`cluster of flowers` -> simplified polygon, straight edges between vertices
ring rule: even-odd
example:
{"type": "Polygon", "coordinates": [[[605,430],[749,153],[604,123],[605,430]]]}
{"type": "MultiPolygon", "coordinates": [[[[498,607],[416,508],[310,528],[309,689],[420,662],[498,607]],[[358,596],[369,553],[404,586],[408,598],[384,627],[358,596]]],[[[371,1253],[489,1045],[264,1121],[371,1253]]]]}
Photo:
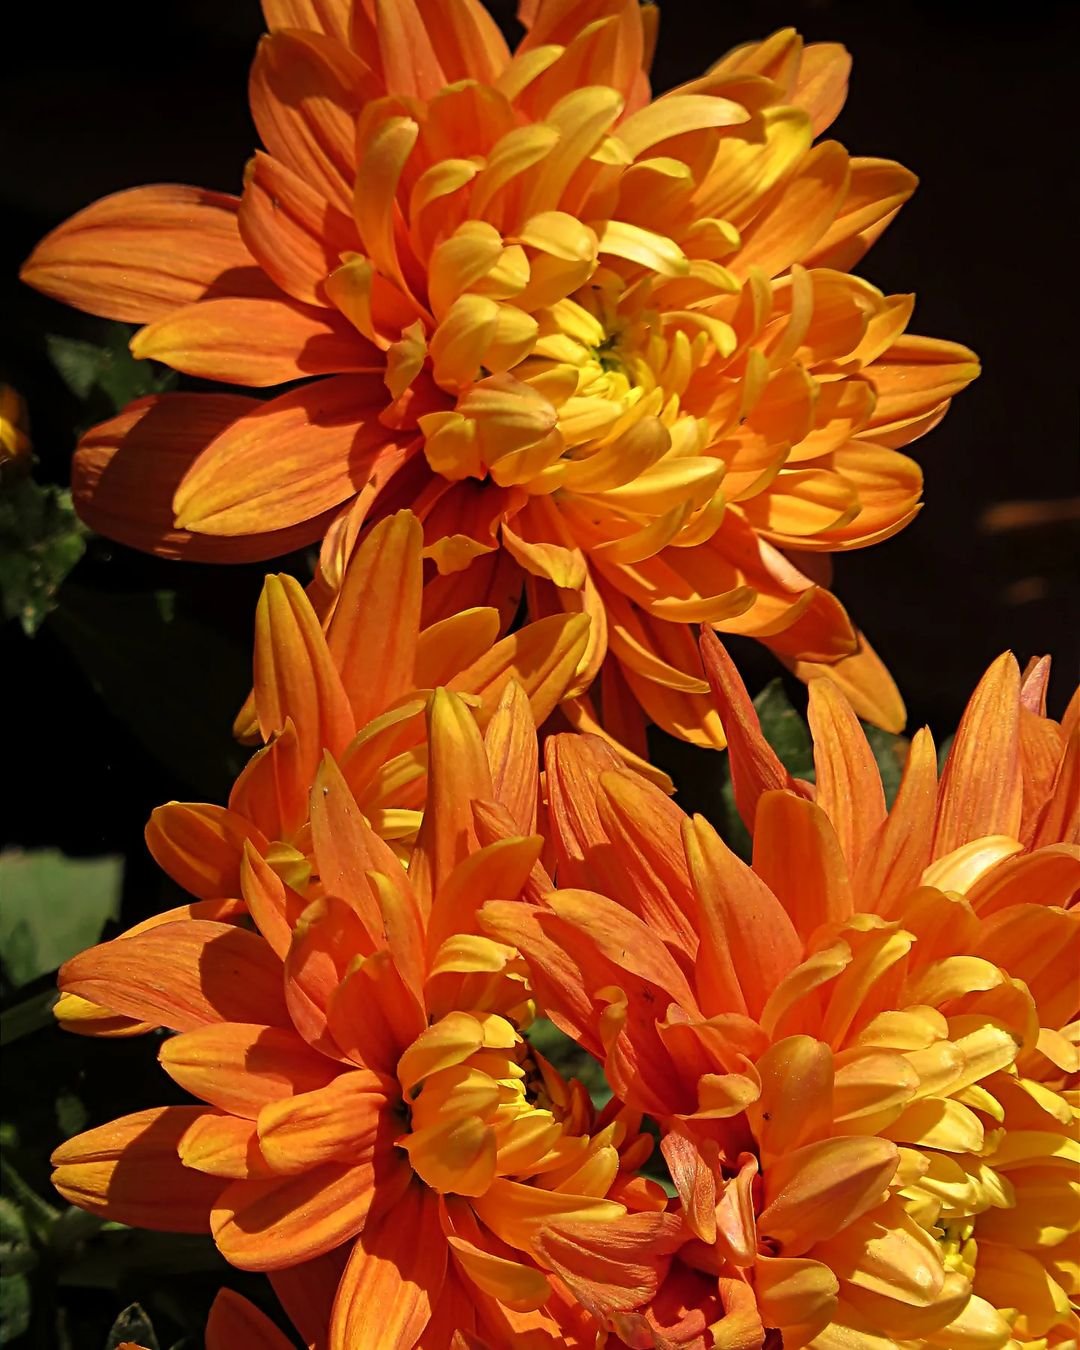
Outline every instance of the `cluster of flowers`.
{"type": "MultiPolygon", "coordinates": [[[[964,347],[906,334],[912,297],[884,295],[849,272],[915,186],[905,169],[815,140],[843,104],[847,54],[785,33],[729,54],[700,79],[651,102],[647,77],[656,11],[633,0],[522,0],[524,38],[514,53],[476,0],[265,0],[269,29],[252,69],[252,108],[262,141],[239,199],[183,187],[137,188],[91,206],[41,243],[24,276],[66,302],[141,325],[132,349],[192,375],[260,388],[319,375],[270,399],[180,392],[142,400],[83,438],[74,490],[86,521],[113,538],[172,557],[248,562],[323,541],[312,584],[268,576],[256,615],[253,690],[236,727],[257,749],[224,805],[167,803],[147,825],[149,851],[193,900],[73,959],[61,970],[60,1022],[77,1033],[117,1038],[164,1029],[160,1065],[198,1104],[150,1108],[79,1135],[56,1152],[55,1186],[76,1205],[130,1225],[211,1235],[235,1268],[264,1272],[304,1342],[321,1350],[532,1350],[609,1345],[689,1350],[1061,1349],[1078,1343],[1078,1105],[1080,700],[1059,724],[1045,715],[1048,662],[996,661],[975,691],[940,776],[930,732],[915,735],[891,810],[859,716],[898,731],[906,715],[888,674],[830,591],[825,555],[887,538],[919,510],[921,471],[897,449],[931,428],[978,367],[964,347]],[[792,778],[771,749],[717,632],[756,636],[808,683],[815,783],[792,778]],[[703,818],[684,815],[645,749],[648,720],[695,744],[728,749],[736,802],[754,845],[745,863],[703,818]],[[601,1064],[613,1096],[600,1108],[529,1040],[541,1015],[601,1064]]],[[[211,1313],[209,1346],[277,1350],[292,1343],[256,1307],[226,1290],[211,1313]]]]}

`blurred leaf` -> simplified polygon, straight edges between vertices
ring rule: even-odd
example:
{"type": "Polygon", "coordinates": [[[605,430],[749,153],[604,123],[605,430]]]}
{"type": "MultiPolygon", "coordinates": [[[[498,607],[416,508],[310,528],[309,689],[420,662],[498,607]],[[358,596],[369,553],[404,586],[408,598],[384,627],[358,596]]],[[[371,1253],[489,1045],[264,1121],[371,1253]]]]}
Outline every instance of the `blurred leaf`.
{"type": "Polygon", "coordinates": [[[131,354],[129,344],[132,328],[115,322],[103,327],[103,341],[98,343],[57,335],[47,335],[45,341],[49,359],[72,394],[82,402],[104,402],[108,407],[92,409],[92,413],[118,411],[135,398],[169,389],[176,383],[175,373],[153,362],[136,360],[131,354]]]}
{"type": "Polygon", "coordinates": [[[770,682],[753,701],[760,720],[763,734],[783,764],[793,776],[812,781],[814,776],[813,748],[808,726],[789,700],[781,680],[777,679],[770,682]]]}
{"type": "Polygon", "coordinates": [[[56,1112],[57,1122],[63,1134],[69,1138],[85,1128],[88,1120],[88,1114],[84,1105],[80,1099],[71,1092],[61,1092],[56,1099],[56,1112]]]}
{"type": "Polygon", "coordinates": [[[24,474],[7,476],[0,486],[0,597],[6,619],[18,618],[26,634],[31,637],[55,605],[58,588],[84,552],[86,531],[74,514],[69,491],[51,485],[43,486],[24,474]]]}
{"type": "Polygon", "coordinates": [[[874,755],[880,773],[887,806],[891,807],[897,793],[911,743],[904,737],[895,735],[864,722],[862,726],[874,755]]]}
{"type": "Polygon", "coordinates": [[[230,725],[250,685],[250,654],[242,641],[233,641],[205,623],[195,611],[184,610],[173,591],[111,594],[70,586],[49,623],[74,656],[109,708],[165,766],[210,799],[225,795],[249,755],[232,740],[230,725]]]}
{"type": "Polygon", "coordinates": [[[0,1017],[0,1048],[53,1024],[52,1010],[57,998],[57,991],[50,987],[4,1011],[0,1017]]]}
{"type": "Polygon", "coordinates": [[[937,748],[937,763],[939,776],[943,771],[955,737],[955,733],[945,737],[937,748]]]}
{"type": "Polygon", "coordinates": [[[595,1058],[545,1018],[535,1018],[526,1033],[529,1043],[567,1079],[577,1078],[582,1082],[596,1107],[601,1108],[609,1101],[612,1095],[602,1067],[595,1058]]]}
{"type": "MultiPolygon", "coordinates": [[[[813,747],[807,723],[791,703],[779,678],[770,682],[753,700],[760,721],[763,734],[781,761],[793,776],[810,781],[814,779],[813,747]]],[[[752,857],[752,839],[736,808],[729,758],[725,753],[721,773],[722,780],[720,794],[724,810],[717,827],[728,847],[745,861],[752,857]]]]}
{"type": "Polygon", "coordinates": [[[116,856],[88,859],[67,858],[56,849],[27,852],[11,851],[0,854],[0,961],[7,978],[17,988],[52,970],[98,940],[106,922],[118,916],[123,876],[123,858],[116,856]]]}
{"type": "Polygon", "coordinates": [[[37,1264],[38,1258],[33,1246],[29,1229],[23,1216],[14,1202],[7,1197],[0,1197],[0,1260],[5,1274],[13,1275],[26,1273],[37,1264]]]}
{"type": "Polygon", "coordinates": [[[16,1204],[26,1225],[39,1243],[46,1243],[60,1215],[60,1211],[39,1196],[22,1178],[7,1157],[0,1157],[0,1178],[3,1184],[5,1197],[16,1204]]]}
{"type": "Polygon", "coordinates": [[[125,1342],[132,1342],[148,1350],[160,1350],[151,1321],[142,1307],[136,1303],[126,1308],[117,1318],[111,1329],[104,1350],[115,1350],[125,1342]]]}
{"type": "Polygon", "coordinates": [[[31,1309],[30,1286],[25,1274],[0,1274],[0,1344],[6,1344],[23,1334],[29,1326],[31,1309]]]}

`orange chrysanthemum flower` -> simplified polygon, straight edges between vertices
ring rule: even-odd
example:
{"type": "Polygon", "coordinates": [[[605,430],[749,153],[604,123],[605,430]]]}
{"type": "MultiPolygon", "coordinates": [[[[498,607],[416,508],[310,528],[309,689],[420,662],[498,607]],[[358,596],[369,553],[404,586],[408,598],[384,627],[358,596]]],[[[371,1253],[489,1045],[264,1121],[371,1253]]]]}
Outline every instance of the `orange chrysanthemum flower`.
{"type": "MultiPolygon", "coordinates": [[[[1076,1252],[1080,1231],[1077,1071],[1080,1036],[1080,880],[1077,700],[1061,727],[1043,715],[1047,662],[1036,663],[1023,681],[1009,654],[993,665],[969,703],[939,784],[930,732],[916,735],[896,802],[888,812],[873,755],[848,703],[830,680],[809,685],[816,784],[793,781],[763,739],[750,700],[717,640],[708,633],[702,650],[729,732],[737,799],[755,840],[752,867],[739,860],[702,818],[686,818],[665,795],[623,768],[598,740],[557,736],[547,743],[547,786],[561,888],[536,906],[505,902],[485,907],[480,922],[496,936],[514,933],[548,1015],[602,1058],[615,1093],[662,1122],[665,1154],[692,1239],[681,1249],[669,1302],[683,1310],[673,1342],[698,1347],[809,1346],[822,1350],[1065,1348],[1080,1336],[1076,1252]]],[[[632,1346],[668,1327],[669,1306],[616,1323],[632,1346]]],[[[561,1261],[588,1288],[590,1279],[570,1252],[561,1261]]]]}
{"type": "MultiPolygon", "coordinates": [[[[250,844],[299,898],[314,871],[309,803],[311,788],[325,751],[338,758],[343,776],[370,825],[405,859],[413,845],[426,795],[427,759],[424,714],[433,687],[444,686],[466,697],[494,755],[521,749],[506,742],[518,698],[523,701],[526,719],[539,726],[559,703],[586,643],[587,618],[567,614],[537,621],[498,641],[499,616],[491,607],[479,607],[426,626],[422,624],[422,538],[418,521],[402,511],[373,527],[348,559],[334,595],[314,594],[324,621],[298,583],[288,575],[268,577],[255,615],[254,692],[238,722],[266,745],[257,751],[234,785],[227,805],[170,802],[154,810],[146,830],[146,844],[159,866],[199,903],[152,917],[133,932],[186,917],[222,920],[242,912],[243,850],[250,844]]],[[[129,1035],[148,1028],[67,993],[57,1005],[56,1014],[68,1029],[91,1035],[129,1035]]],[[[525,834],[535,828],[535,763],[519,777],[523,795],[514,804],[514,821],[525,834]]]]}
{"type": "Polygon", "coordinates": [[[581,1083],[564,1081],[523,1039],[535,1002],[515,948],[478,933],[475,911],[484,901],[543,889],[540,836],[519,834],[511,812],[535,787],[535,740],[524,696],[503,699],[512,732],[492,750],[460,696],[438,689],[427,712],[430,793],[407,869],[367,822],[335,760],[326,755],[310,793],[312,875],[301,903],[248,841],[239,882],[256,929],[198,918],[178,919],[100,946],[73,958],[60,973],[61,988],[131,1018],[178,1033],[161,1044],[161,1065],[200,1104],[147,1109],[73,1138],[54,1154],[56,1188],[74,1204],[123,1222],[167,1231],[211,1231],[221,1254],[241,1269],[266,1271],[305,1336],[330,1349],[450,1350],[456,1333],[477,1333],[478,1343],[510,1350],[530,1331],[539,1345],[593,1345],[596,1326],[540,1254],[540,1235],[567,1223],[603,1224],[650,1249],[672,1229],[659,1188],[633,1175],[653,1146],[634,1110],[615,1103],[598,1118],[581,1083]],[[325,1320],[311,1330],[312,1308],[325,1320]]]}
{"type": "Polygon", "coordinates": [[[634,0],[522,0],[526,37],[512,54],[478,0],[264,0],[271,35],[260,45],[251,76],[251,111],[266,149],[250,163],[241,199],[179,186],[134,188],[89,207],[42,241],[23,271],[30,284],[89,311],[143,324],[132,350],[193,375],[262,388],[308,379],[266,403],[233,395],[166,395],[142,401],[86,436],[75,462],[75,494],[87,522],[115,538],[171,556],[232,560],[268,557],[319,538],[352,502],[353,524],[407,504],[422,518],[438,618],[496,596],[510,614],[523,590],[532,615],[586,611],[594,620],[566,710],[576,728],[606,731],[640,753],[644,714],[674,734],[706,746],[724,745],[689,624],[757,637],[802,676],[833,672],[863,715],[898,730],[904,713],[893,683],[826,586],[828,567],[809,556],[867,546],[901,529],[918,511],[922,473],[899,449],[932,427],[978,368],[963,346],[905,334],[913,298],[885,295],[848,272],[914,189],[914,177],[888,160],[852,159],[837,142],[812,143],[842,106],[850,60],[839,45],[805,47],[791,30],[732,52],[699,79],[651,102],[647,76],[657,11],[634,0]]]}

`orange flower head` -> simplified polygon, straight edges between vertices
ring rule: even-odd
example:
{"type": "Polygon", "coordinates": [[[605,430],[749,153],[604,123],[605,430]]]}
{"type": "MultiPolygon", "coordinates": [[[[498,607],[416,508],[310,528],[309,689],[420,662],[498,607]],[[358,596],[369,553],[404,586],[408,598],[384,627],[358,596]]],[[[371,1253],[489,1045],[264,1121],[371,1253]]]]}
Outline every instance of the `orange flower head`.
{"type": "Polygon", "coordinates": [[[433,617],[494,599],[508,621],[523,593],[532,616],[583,611],[594,619],[564,707],[573,724],[642,751],[645,716],[698,745],[724,745],[689,624],[758,637],[803,677],[833,672],[865,715],[899,730],[904,709],[891,680],[829,590],[826,554],[869,545],[900,530],[920,508],[921,470],[899,449],[932,427],[978,370],[972,353],[954,344],[905,334],[913,298],[885,295],[849,272],[914,189],[913,175],[888,160],[851,158],[836,141],[817,142],[843,103],[850,60],[838,45],[806,46],[790,29],[730,53],[699,79],[651,101],[647,76],[658,11],[635,0],[522,0],[523,41],[512,53],[478,0],[336,0],[315,6],[264,0],[269,29],[251,71],[251,109],[265,148],[249,163],[241,199],[179,186],[132,189],[90,206],[41,242],[23,271],[31,285],[93,312],[142,324],[132,350],[195,376],[266,388],[303,380],[266,403],[237,395],[174,394],[143,400],[86,436],[76,458],[75,493],[86,520],[109,536],[171,556],[232,560],[271,556],[320,538],[348,511],[353,527],[409,504],[422,519],[433,617]]]}
{"type": "MultiPolygon", "coordinates": [[[[497,937],[513,931],[547,1015],[603,1059],[613,1091],[662,1123],[662,1147],[691,1237],[674,1269],[684,1291],[698,1280],[701,1346],[794,1346],[1065,1347],[1079,1335],[1075,1254],[1080,1228],[1076,1094],[1080,1030],[1080,846],[1077,829],[1077,700],[1061,726],[1044,716],[1045,660],[1021,676],[1011,654],[994,662],[970,701],[940,779],[929,731],[915,736],[895,803],[887,809],[874,757],[850,706],[832,680],[809,685],[816,782],[793,781],[762,737],[751,702],[716,638],[707,633],[702,653],[728,728],[737,801],[753,835],[753,866],[736,857],[702,818],[690,818],[591,738],[554,737],[547,745],[548,810],[556,843],[558,889],[536,906],[505,902],[485,906],[480,922],[497,937]]],[[[647,1309],[625,1326],[627,1344],[658,1322],[647,1309]]]]}
{"type": "MultiPolygon", "coordinates": [[[[56,1151],[54,1184],[72,1203],[128,1224],[172,1231],[211,1231],[221,1253],[239,1268],[269,1272],[287,1310],[301,1288],[317,1288],[325,1325],[315,1338],[330,1350],[369,1346],[447,1350],[458,1331],[508,1350],[529,1330],[553,1344],[589,1344],[590,1319],[542,1256],[541,1235],[564,1224],[604,1225],[652,1246],[675,1224],[658,1189],[633,1176],[653,1142],[637,1130],[640,1114],[615,1104],[598,1117],[581,1083],[565,1081],[523,1038],[536,1003],[515,947],[480,933],[475,912],[487,899],[541,891],[550,885],[538,863],[542,838],[517,832],[508,804],[521,799],[519,778],[536,785],[528,754],[493,754],[460,696],[437,689],[427,710],[430,791],[407,869],[368,823],[335,760],[326,754],[311,791],[312,881],[299,916],[289,913],[295,897],[248,840],[240,883],[254,927],[197,918],[177,919],[86,951],[62,968],[62,989],[173,1033],[159,1050],[162,1067],[200,1104],[148,1109],[80,1135],[56,1151]]],[[[519,747],[534,736],[526,697],[517,685],[502,703],[519,747]]]]}

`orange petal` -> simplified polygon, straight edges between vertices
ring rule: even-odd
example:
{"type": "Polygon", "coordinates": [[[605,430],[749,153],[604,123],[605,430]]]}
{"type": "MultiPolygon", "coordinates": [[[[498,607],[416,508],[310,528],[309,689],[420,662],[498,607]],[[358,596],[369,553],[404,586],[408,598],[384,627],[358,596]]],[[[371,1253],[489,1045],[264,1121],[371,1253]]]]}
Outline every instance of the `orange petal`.
{"type": "Polygon", "coordinates": [[[429,777],[428,797],[423,820],[410,863],[409,874],[419,897],[428,907],[453,868],[466,857],[476,842],[472,818],[472,801],[478,798],[489,799],[492,795],[490,771],[474,716],[460,698],[444,689],[436,690],[428,709],[429,777]]]}
{"type": "Polygon", "coordinates": [[[313,846],[320,876],[328,892],[346,901],[360,919],[372,947],[384,946],[384,923],[377,894],[367,873],[377,871],[399,880],[399,889],[404,891],[406,887],[400,864],[390,848],[367,824],[333,759],[327,754],[320,767],[313,787],[311,815],[313,846]]]}
{"type": "Polygon", "coordinates": [[[200,1107],[171,1106],[141,1111],[78,1135],[62,1144],[52,1155],[53,1185],[69,1202],[116,1222],[157,1231],[205,1233],[208,1228],[211,1208],[222,1189],[222,1180],[186,1169],[179,1160],[178,1145],[185,1131],[202,1112],[200,1107]]]}
{"type": "Polygon", "coordinates": [[[817,1242],[830,1238],[880,1202],[896,1171],[899,1154],[894,1144],[871,1136],[822,1140],[777,1158],[765,1174],[764,1206],[758,1218],[758,1231],[763,1239],[773,1239],[783,1256],[800,1256],[817,1242]]]}
{"type": "Polygon", "coordinates": [[[174,311],[139,331],[131,341],[132,354],[138,359],[153,359],[189,375],[245,386],[267,387],[315,375],[384,370],[382,354],[359,335],[351,324],[331,311],[301,304],[289,298],[238,298],[212,298],[174,311]]]}
{"type": "Polygon", "coordinates": [[[361,1231],[376,1200],[391,1206],[410,1175],[405,1162],[385,1168],[379,1176],[374,1161],[357,1164],[328,1163],[300,1175],[234,1182],[222,1191],[211,1215],[211,1228],[218,1247],[227,1260],[240,1269],[266,1271],[275,1270],[323,1255],[361,1231]]]}
{"type": "Polygon", "coordinates": [[[937,767],[935,746],[929,730],[923,727],[912,739],[899,790],[887,818],[867,845],[853,878],[853,888],[861,910],[888,915],[918,884],[922,873],[930,859],[930,847],[937,806],[937,767]]]}
{"type": "Polygon", "coordinates": [[[266,577],[256,612],[254,660],[254,697],[260,732],[265,740],[284,731],[288,720],[295,726],[298,744],[297,776],[300,782],[310,784],[325,751],[338,755],[348,743],[356,729],[348,699],[331,656],[318,619],[301,585],[293,578],[285,574],[266,577]]]}
{"type": "Polygon", "coordinates": [[[286,393],[238,418],[204,449],[185,474],[173,500],[177,526],[200,533],[232,536],[293,527],[340,505],[355,493],[376,469],[380,452],[389,447],[389,434],[376,417],[387,401],[385,387],[377,376],[345,375],[321,380],[286,393]]]}
{"type": "Polygon", "coordinates": [[[212,1176],[233,1180],[267,1176],[272,1174],[259,1149],[255,1121],[216,1111],[206,1111],[198,1116],[185,1132],[179,1144],[179,1157],[185,1166],[212,1176]]]}
{"type": "Polygon", "coordinates": [[[448,686],[455,691],[476,693],[484,698],[486,707],[493,707],[511,678],[521,684],[529,698],[535,724],[539,726],[552,712],[567,691],[586,648],[590,621],[584,614],[562,614],[536,620],[497,643],[486,653],[452,678],[448,686]]]}
{"type": "Polygon", "coordinates": [[[802,943],[791,918],[766,883],[729,850],[714,829],[699,815],[683,825],[683,838],[699,908],[700,945],[695,966],[698,992],[706,1015],[732,1011],[758,1017],[770,994],[802,958],[802,943]]]}
{"type": "Polygon", "coordinates": [[[107,537],[162,556],[200,561],[252,562],[289,553],[319,539],[330,522],[327,513],[283,529],[254,527],[252,532],[223,542],[174,527],[173,498],[187,472],[211,443],[244,414],[260,407],[254,400],[236,395],[168,394],[136,400],[116,417],[91,429],[81,439],[72,466],[72,496],[82,520],[107,537]]]}
{"type": "Polygon", "coordinates": [[[273,33],[260,41],[251,72],[249,90],[251,111],[260,139],[270,153],[343,211],[350,211],[352,182],[355,174],[355,119],[364,98],[376,95],[365,66],[343,46],[321,40],[318,35],[295,31],[273,33]]]}
{"type": "Polygon", "coordinates": [[[797,677],[807,683],[818,677],[829,678],[838,685],[859,717],[893,734],[903,732],[908,716],[901,695],[887,669],[862,632],[854,631],[855,651],[827,663],[794,651],[779,650],[775,642],[767,642],[797,677]]]}
{"type": "Polygon", "coordinates": [[[842,921],[851,915],[854,907],[847,868],[833,826],[821,808],[789,792],[770,792],[763,795],[758,804],[753,845],[753,869],[783,905],[804,944],[821,924],[842,921]]]}
{"type": "Polygon", "coordinates": [[[420,524],[410,512],[403,511],[374,525],[349,561],[327,633],[327,643],[352,706],[357,726],[363,726],[413,688],[421,605],[423,536],[420,524]]]}
{"type": "Polygon", "coordinates": [[[275,1293],[304,1342],[310,1347],[321,1347],[327,1345],[331,1310],[349,1252],[349,1247],[344,1245],[318,1258],[270,1272],[268,1278],[275,1293]]]}
{"type": "Polygon", "coordinates": [[[285,885],[264,858],[253,849],[250,844],[246,844],[241,870],[241,891],[247,908],[259,931],[277,956],[284,961],[291,943],[293,931],[307,903],[301,896],[285,885]]]}
{"type": "Polygon", "coordinates": [[[264,852],[268,845],[267,840],[256,827],[235,812],[211,804],[170,802],[154,810],[145,829],[145,842],[155,861],[180,886],[192,894],[206,899],[236,896],[240,890],[240,868],[245,842],[250,841],[257,851],[264,852]]]}
{"type": "MultiPolygon", "coordinates": [[[[287,716],[281,731],[272,737],[270,744],[258,750],[248,762],[235,782],[229,796],[229,811],[253,822],[269,840],[291,840],[307,820],[309,784],[302,767],[300,742],[292,718],[287,716]]],[[[251,840],[246,840],[244,852],[252,852],[251,840]]]]}
{"type": "Polygon", "coordinates": [[[370,1350],[410,1350],[418,1344],[442,1289],[446,1265],[446,1241],[440,1228],[437,1197],[416,1181],[406,1191],[392,1213],[380,1221],[366,1226],[354,1245],[334,1302],[328,1350],[348,1350],[361,1345],[370,1350]]]}
{"type": "Polygon", "coordinates": [[[21,279],[50,296],[91,313],[126,322],[149,323],[210,295],[272,295],[277,288],[263,275],[241,239],[237,226],[238,198],[201,189],[174,185],[139,187],[105,197],[63,223],[39,244],[22,268],[21,279]]]}
{"type": "Polygon", "coordinates": [[[324,35],[343,45],[348,46],[350,35],[349,13],[351,6],[343,0],[262,0],[262,9],[268,30],[285,29],[301,29],[324,35]]]}
{"type": "Polygon", "coordinates": [[[292,1350],[292,1341],[280,1331],[270,1319],[248,1300],[228,1289],[222,1289],[213,1302],[208,1318],[205,1335],[206,1350],[292,1350]]]}
{"type": "Polygon", "coordinates": [[[524,834],[531,834],[536,826],[539,756],[534,719],[526,692],[516,679],[511,679],[504,688],[484,734],[485,751],[491,772],[494,799],[505,806],[518,829],[524,834]]]}
{"type": "Polygon", "coordinates": [[[367,1069],[340,1074],[330,1082],[306,1092],[282,1096],[265,1104],[258,1113],[257,1127],[261,1152],[270,1166],[279,1173],[299,1173],[336,1160],[359,1162],[370,1153],[379,1135],[399,1122],[391,1121],[385,1081],[367,1069]]]}
{"type": "Polygon", "coordinates": [[[348,967],[354,959],[372,954],[372,940],[355,910],[344,901],[332,896],[325,896],[308,906],[295,927],[285,966],[285,999],[293,1024],[307,1043],[331,1058],[338,1058],[341,1052],[328,1028],[328,1011],[332,996],[344,978],[348,967]]]}
{"type": "Polygon", "coordinates": [[[941,780],[933,856],[940,857],[980,837],[993,834],[1017,836],[1021,824],[1022,780],[1019,752],[1019,669],[1012,653],[1005,653],[993,663],[975,690],[960,721],[941,780]]]}
{"type": "Polygon", "coordinates": [[[792,778],[764,737],[756,711],[740,676],[726,650],[711,630],[703,626],[701,634],[701,653],[704,666],[723,721],[728,744],[730,770],[739,814],[749,830],[753,831],[758,802],[763,793],[781,789],[799,790],[792,778]]]}
{"type": "Polygon", "coordinates": [[[169,1039],[159,1051],[159,1060],[172,1079],[194,1095],[225,1112],[255,1120],[267,1104],[327,1086],[338,1074],[338,1065],[314,1052],[294,1030],[244,1023],[226,1023],[206,1026],[169,1039]]]}
{"type": "Polygon", "coordinates": [[[878,397],[873,416],[864,435],[870,440],[898,422],[923,416],[966,387],[980,373],[978,359],[970,350],[955,343],[905,333],[895,341],[885,354],[865,369],[864,375],[873,381],[878,397]]]}
{"type": "Polygon", "coordinates": [[[885,819],[885,799],[880,776],[874,755],[853,711],[834,681],[814,680],[810,682],[808,718],[814,745],[815,779],[815,802],[831,820],[850,870],[854,871],[869,841],[885,819]]]}
{"type": "Polygon", "coordinates": [[[783,1038],[770,1046],[755,1064],[761,1079],[761,1095],[748,1109],[748,1119],[759,1144],[759,1156],[765,1172],[778,1159],[811,1141],[828,1135],[832,1124],[834,1071],[833,1056],[829,1046],[805,1034],[783,1038]]]}
{"type": "Polygon", "coordinates": [[[288,167],[258,150],[245,172],[245,185],[238,216],[241,235],[259,264],[286,294],[305,304],[325,304],[324,281],[340,264],[340,254],[357,249],[359,241],[352,218],[335,206],[288,167]]]}
{"type": "Polygon", "coordinates": [[[510,53],[499,29],[483,5],[476,0],[460,0],[449,7],[438,0],[417,0],[417,9],[447,84],[466,79],[474,79],[483,84],[494,84],[510,59],[510,53]]]}
{"type": "Polygon", "coordinates": [[[918,181],[914,174],[893,161],[853,156],[850,162],[850,177],[846,194],[836,218],[804,260],[808,266],[848,271],[859,260],[914,191],[918,181]]]}
{"type": "Polygon", "coordinates": [[[291,1026],[285,1006],[281,963],[262,938],[253,933],[221,923],[193,920],[163,925],[132,937],[107,942],[82,953],[63,965],[57,978],[61,989],[98,1002],[128,1016],[183,1032],[217,1022],[254,1022],[282,1027],[291,1026]]]}

